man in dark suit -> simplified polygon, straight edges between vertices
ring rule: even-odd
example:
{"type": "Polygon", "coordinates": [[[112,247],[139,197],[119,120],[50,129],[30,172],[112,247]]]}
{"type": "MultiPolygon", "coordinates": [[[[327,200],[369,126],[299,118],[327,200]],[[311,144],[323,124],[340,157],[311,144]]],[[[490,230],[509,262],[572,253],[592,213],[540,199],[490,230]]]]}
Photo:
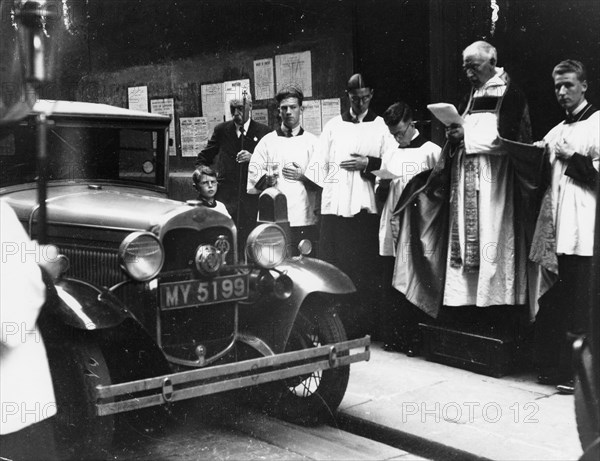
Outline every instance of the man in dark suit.
{"type": "Polygon", "coordinates": [[[196,165],[206,165],[211,166],[219,173],[219,188],[216,199],[224,203],[236,223],[238,230],[238,240],[242,246],[256,221],[258,196],[246,194],[246,188],[249,162],[256,145],[263,136],[272,130],[266,125],[251,120],[252,99],[249,93],[243,100],[235,99],[230,101],[230,108],[232,120],[217,125],[206,147],[198,155],[196,165]]]}

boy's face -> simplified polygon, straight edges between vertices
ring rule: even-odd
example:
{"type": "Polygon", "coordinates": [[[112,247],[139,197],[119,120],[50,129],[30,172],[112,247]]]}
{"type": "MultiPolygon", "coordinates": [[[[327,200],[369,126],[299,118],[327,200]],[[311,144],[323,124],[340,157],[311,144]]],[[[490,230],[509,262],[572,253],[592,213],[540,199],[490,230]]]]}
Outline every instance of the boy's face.
{"type": "Polygon", "coordinates": [[[297,127],[300,123],[300,119],[303,107],[299,105],[298,99],[294,97],[290,97],[282,100],[279,105],[279,110],[283,123],[287,128],[291,130],[297,127]]]}
{"type": "Polygon", "coordinates": [[[205,173],[200,176],[200,181],[196,184],[196,188],[202,197],[209,200],[213,199],[217,191],[217,180],[215,177],[206,175],[205,173]]]}
{"type": "Polygon", "coordinates": [[[585,97],[585,93],[587,89],[587,81],[580,81],[575,72],[568,72],[566,73],[554,75],[554,84],[556,97],[560,105],[569,112],[574,111],[581,103],[585,97]]]}

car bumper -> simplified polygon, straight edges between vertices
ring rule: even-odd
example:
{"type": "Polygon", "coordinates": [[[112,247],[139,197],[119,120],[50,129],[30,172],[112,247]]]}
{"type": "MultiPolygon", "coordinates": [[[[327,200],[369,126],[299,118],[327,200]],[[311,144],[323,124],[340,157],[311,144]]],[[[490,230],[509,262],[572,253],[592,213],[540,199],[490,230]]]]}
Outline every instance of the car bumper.
{"type": "Polygon", "coordinates": [[[370,357],[370,336],[323,346],[238,362],[176,373],[113,385],[96,387],[97,395],[96,411],[98,416],[102,416],[130,411],[163,404],[257,385],[323,370],[345,366],[361,361],[368,361],[370,357]]]}

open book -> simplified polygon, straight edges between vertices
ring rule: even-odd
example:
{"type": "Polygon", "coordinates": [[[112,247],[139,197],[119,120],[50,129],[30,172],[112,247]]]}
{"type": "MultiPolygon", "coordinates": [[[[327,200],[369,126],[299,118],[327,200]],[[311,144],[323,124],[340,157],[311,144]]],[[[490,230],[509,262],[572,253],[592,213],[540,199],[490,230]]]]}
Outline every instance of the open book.
{"type": "Polygon", "coordinates": [[[444,125],[448,126],[452,124],[464,125],[464,119],[458,114],[457,110],[454,105],[446,103],[436,103],[434,104],[429,104],[427,107],[433,114],[437,119],[441,121],[444,125]]]}

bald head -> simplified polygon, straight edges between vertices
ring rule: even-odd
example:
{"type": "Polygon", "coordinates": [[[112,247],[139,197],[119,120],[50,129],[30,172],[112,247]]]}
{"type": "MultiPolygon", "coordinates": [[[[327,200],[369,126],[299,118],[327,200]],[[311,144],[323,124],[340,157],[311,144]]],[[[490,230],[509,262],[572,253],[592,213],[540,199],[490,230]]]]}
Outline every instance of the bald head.
{"type": "Polygon", "coordinates": [[[493,64],[496,65],[497,61],[497,52],[496,48],[487,42],[483,41],[476,41],[471,44],[463,50],[463,59],[467,56],[478,56],[483,58],[487,60],[493,60],[493,64]]]}
{"type": "Polygon", "coordinates": [[[490,79],[496,74],[497,53],[495,47],[484,41],[476,41],[463,50],[463,70],[474,88],[480,88],[490,79]]]}

